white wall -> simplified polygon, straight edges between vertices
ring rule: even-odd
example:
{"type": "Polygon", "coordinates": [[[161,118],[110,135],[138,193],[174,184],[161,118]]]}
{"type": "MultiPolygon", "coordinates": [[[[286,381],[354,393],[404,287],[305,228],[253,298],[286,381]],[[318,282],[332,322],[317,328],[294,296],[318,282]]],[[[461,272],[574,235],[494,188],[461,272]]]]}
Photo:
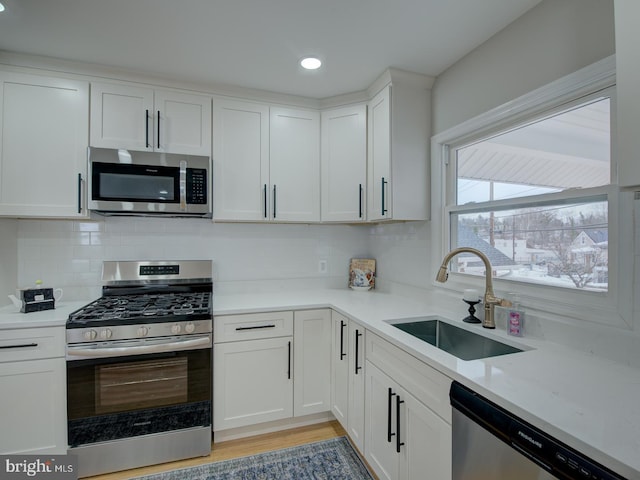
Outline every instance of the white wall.
{"type": "Polygon", "coordinates": [[[347,286],[348,266],[351,257],[370,254],[366,248],[366,227],[338,225],[236,224],[220,224],[202,219],[107,217],[94,222],[74,221],[20,220],[17,228],[18,280],[20,285],[31,285],[38,278],[50,286],[63,288],[65,299],[83,300],[97,298],[100,293],[102,260],[212,259],[214,263],[214,290],[218,292],[263,291],[320,286],[347,286]],[[328,273],[319,273],[318,263],[321,258],[328,261],[328,273]]]}
{"type": "Polygon", "coordinates": [[[545,0],[438,76],[432,90],[433,134],[438,133],[597,61],[615,53],[614,16],[613,0],[545,0]]]}
{"type": "Polygon", "coordinates": [[[18,257],[18,246],[17,239],[18,221],[14,219],[0,219],[0,306],[7,305],[11,303],[6,295],[15,293],[17,275],[18,257]]]}

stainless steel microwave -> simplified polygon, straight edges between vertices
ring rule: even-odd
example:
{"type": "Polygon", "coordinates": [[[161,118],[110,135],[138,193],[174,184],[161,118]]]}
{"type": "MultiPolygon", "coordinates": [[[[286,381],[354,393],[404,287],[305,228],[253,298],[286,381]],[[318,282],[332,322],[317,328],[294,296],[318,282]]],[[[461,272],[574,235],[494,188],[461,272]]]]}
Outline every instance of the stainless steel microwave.
{"type": "Polygon", "coordinates": [[[88,202],[90,210],[107,215],[158,215],[211,217],[211,163],[209,157],[201,156],[132,151],[128,150],[90,147],[88,155],[89,165],[89,177],[88,202]]]}

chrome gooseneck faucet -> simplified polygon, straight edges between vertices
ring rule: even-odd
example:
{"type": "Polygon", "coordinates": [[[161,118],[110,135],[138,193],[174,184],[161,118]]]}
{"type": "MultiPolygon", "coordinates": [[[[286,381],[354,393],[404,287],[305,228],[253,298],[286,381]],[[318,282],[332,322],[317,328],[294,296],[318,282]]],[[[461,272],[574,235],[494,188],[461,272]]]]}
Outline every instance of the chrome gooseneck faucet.
{"type": "Polygon", "coordinates": [[[483,328],[495,328],[494,309],[495,305],[508,306],[512,303],[507,300],[496,297],[493,290],[492,277],[492,268],[489,259],[485,254],[478,250],[470,247],[460,247],[451,251],[445,256],[436,276],[436,281],[443,283],[447,281],[448,277],[447,267],[453,257],[461,253],[470,253],[478,256],[485,263],[485,276],[486,284],[483,302],[485,315],[482,324],[483,328]]]}

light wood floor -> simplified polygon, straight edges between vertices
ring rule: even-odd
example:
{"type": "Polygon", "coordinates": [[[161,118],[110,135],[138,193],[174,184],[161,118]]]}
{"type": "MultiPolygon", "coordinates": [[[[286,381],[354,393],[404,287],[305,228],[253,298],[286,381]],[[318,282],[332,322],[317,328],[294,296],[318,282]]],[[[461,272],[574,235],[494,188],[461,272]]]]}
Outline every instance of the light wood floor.
{"type": "Polygon", "coordinates": [[[345,431],[337,421],[327,422],[288,430],[218,443],[212,446],[212,453],[208,456],[179,461],[108,474],[88,478],[92,480],[121,480],[143,475],[192,466],[251,455],[333,438],[345,435],[345,431]]]}

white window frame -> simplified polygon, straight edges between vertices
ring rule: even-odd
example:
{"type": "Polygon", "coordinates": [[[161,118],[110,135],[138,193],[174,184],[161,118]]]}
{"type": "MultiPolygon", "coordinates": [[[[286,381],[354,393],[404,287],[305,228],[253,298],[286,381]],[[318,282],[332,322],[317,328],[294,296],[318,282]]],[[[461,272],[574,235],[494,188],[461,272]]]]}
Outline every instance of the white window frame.
{"type": "MultiPolygon", "coordinates": [[[[618,186],[615,132],[616,107],[615,88],[615,56],[611,56],[438,134],[431,138],[432,172],[431,182],[432,196],[432,264],[436,269],[450,248],[450,214],[455,201],[456,183],[455,163],[450,157],[456,148],[516,127],[556,111],[561,111],[602,90],[613,88],[613,93],[607,93],[611,99],[611,183],[607,186],[541,195],[541,200],[552,198],[567,203],[607,195],[609,204],[609,287],[607,292],[594,292],[513,281],[494,278],[494,288],[498,296],[512,292],[518,294],[524,307],[534,315],[566,319],[577,322],[587,321],[627,329],[632,329],[633,287],[633,241],[620,242],[619,239],[633,239],[633,192],[621,191],[618,186]]],[[[443,284],[434,282],[434,287],[460,292],[467,288],[484,289],[484,278],[450,272],[449,281],[443,284]]],[[[517,207],[518,201],[527,202],[535,201],[535,196],[506,201],[505,205],[517,207]]],[[[460,213],[476,209],[481,205],[473,204],[469,206],[455,206],[455,212],[460,213]]]]}

